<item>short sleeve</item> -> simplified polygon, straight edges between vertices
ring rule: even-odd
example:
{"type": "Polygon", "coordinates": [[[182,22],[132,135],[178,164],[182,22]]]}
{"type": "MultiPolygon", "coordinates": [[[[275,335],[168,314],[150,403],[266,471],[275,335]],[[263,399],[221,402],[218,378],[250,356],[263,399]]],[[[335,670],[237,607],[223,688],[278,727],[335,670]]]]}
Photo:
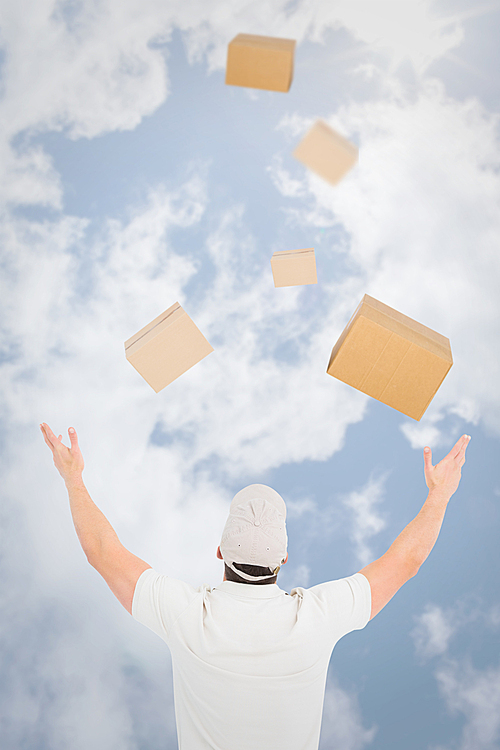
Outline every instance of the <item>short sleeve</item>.
{"type": "Polygon", "coordinates": [[[317,585],[307,590],[319,600],[323,610],[332,624],[336,641],[344,635],[354,630],[361,629],[365,627],[370,618],[371,610],[371,591],[368,579],[362,573],[357,573],[353,576],[317,585]]]}
{"type": "Polygon", "coordinates": [[[167,642],[173,624],[182,613],[200,593],[200,590],[195,588],[188,584],[159,573],[150,568],[142,573],[137,582],[134,593],[132,604],[132,616],[139,622],[143,624],[154,632],[167,642]]]}

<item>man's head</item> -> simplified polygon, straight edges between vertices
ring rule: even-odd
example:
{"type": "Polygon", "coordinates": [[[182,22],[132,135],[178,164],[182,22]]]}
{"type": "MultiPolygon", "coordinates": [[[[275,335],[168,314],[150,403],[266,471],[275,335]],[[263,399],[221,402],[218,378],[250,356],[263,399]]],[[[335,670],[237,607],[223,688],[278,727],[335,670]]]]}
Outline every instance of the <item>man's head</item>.
{"type": "Polygon", "coordinates": [[[229,571],[241,581],[249,583],[270,583],[274,582],[281,565],[285,563],[287,558],[286,507],[284,500],[276,491],[266,485],[252,484],[239,491],[232,500],[227,521],[223,531],[218,556],[225,561],[226,575],[229,571]],[[264,570],[255,570],[256,567],[264,570]]]}

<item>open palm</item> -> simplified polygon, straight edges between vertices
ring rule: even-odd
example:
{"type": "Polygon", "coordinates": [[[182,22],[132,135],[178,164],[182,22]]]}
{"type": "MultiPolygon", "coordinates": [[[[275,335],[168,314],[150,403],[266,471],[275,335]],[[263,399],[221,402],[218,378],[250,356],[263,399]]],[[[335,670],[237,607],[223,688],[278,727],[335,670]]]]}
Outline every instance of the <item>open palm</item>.
{"type": "Polygon", "coordinates": [[[432,465],[432,451],[427,446],[424,450],[424,469],[426,484],[430,491],[441,491],[449,497],[455,492],[458,487],[461,476],[461,470],[465,462],[465,455],[468,444],[470,440],[470,436],[464,434],[457,442],[448,454],[435,466],[432,465]]]}
{"type": "Polygon", "coordinates": [[[70,479],[81,476],[84,466],[84,461],[78,443],[76,432],[72,427],[68,431],[71,447],[69,448],[62,443],[62,435],[56,436],[47,424],[43,422],[40,426],[46,443],[52,452],[55,466],[66,483],[70,479]]]}

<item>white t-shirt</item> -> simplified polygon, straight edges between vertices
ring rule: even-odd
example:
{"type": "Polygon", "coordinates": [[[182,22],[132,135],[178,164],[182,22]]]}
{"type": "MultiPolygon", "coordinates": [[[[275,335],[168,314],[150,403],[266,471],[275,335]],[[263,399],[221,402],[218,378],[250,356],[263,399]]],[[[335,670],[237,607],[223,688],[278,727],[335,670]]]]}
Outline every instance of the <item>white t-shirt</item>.
{"type": "Polygon", "coordinates": [[[180,750],[318,750],[327,669],[332,650],[338,640],[350,631],[363,628],[369,620],[371,608],[370,582],[361,574],[321,584],[308,589],[298,588],[288,594],[275,584],[257,585],[225,581],[213,588],[206,585],[196,588],[148,568],[138,580],[133,599],[132,616],[159,635],[169,646],[172,657],[175,709],[180,750]]]}

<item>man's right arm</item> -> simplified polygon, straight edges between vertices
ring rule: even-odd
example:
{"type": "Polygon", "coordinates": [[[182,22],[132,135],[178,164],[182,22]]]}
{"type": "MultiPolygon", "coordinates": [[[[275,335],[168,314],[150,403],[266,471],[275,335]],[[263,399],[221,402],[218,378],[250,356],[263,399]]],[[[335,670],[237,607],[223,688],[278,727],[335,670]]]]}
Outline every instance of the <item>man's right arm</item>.
{"type": "Polygon", "coordinates": [[[446,457],[437,466],[432,466],[432,456],[430,448],[424,449],[424,463],[425,479],[430,492],[420,512],[405,528],[384,555],[359,571],[367,578],[370,584],[372,600],[370,620],[386,605],[403,584],[416,574],[434,546],[439,534],[449,500],[458,487],[461,476],[461,469],[465,461],[465,452],[471,436],[463,435],[446,457]]]}
{"type": "Polygon", "coordinates": [[[151,566],[125,548],[108,520],[92,500],[86,488],[82,478],[84,463],[78,443],[76,431],[71,427],[69,433],[71,449],[62,444],[62,434],[57,438],[48,425],[44,423],[41,427],[45,442],[52,451],[55,465],[65,482],[68,493],[71,513],[78,538],[89,563],[100,573],[113,593],[130,614],[137,580],[143,572],[151,566]]]}
{"type": "Polygon", "coordinates": [[[105,580],[112,592],[129,613],[132,614],[132,605],[136,584],[141,574],[151,566],[129,551],[120,541],[112,526],[104,515],[92,500],[81,477],[71,477],[66,483],[72,516],[77,534],[88,561],[105,580]]]}

